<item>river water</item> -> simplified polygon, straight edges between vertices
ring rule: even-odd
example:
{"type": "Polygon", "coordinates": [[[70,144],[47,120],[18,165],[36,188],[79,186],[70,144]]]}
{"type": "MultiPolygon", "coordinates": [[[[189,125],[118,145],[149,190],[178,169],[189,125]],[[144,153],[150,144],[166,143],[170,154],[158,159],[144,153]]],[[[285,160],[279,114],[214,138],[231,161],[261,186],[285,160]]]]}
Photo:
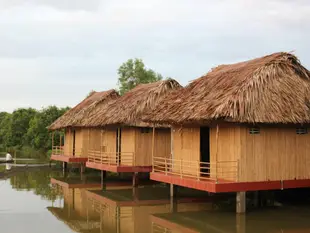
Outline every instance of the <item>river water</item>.
{"type": "Polygon", "coordinates": [[[179,189],[178,198],[173,200],[169,199],[169,188],[163,184],[147,183],[138,188],[131,188],[130,182],[116,180],[108,182],[103,190],[100,186],[99,176],[94,174],[81,177],[70,173],[64,178],[61,172],[51,170],[47,168],[29,168],[25,170],[20,170],[0,180],[0,233],[65,233],[70,232],[93,233],[144,233],[183,232],[192,233],[196,232],[219,233],[310,233],[310,205],[305,191],[296,202],[286,202],[281,206],[252,209],[245,215],[239,216],[235,214],[230,195],[217,197],[207,195],[207,193],[184,189],[179,189]]]}

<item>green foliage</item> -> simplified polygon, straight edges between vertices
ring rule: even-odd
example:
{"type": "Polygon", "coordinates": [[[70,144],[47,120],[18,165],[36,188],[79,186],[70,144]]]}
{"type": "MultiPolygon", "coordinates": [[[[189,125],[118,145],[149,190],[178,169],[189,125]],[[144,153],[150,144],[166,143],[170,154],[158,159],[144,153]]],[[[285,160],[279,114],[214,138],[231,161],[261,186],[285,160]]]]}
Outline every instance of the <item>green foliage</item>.
{"type": "MultiPolygon", "coordinates": [[[[51,148],[51,135],[49,131],[48,133],[47,127],[59,117],[64,114],[64,112],[68,110],[68,108],[58,108],[55,106],[51,106],[38,111],[32,108],[24,109],[19,109],[15,111],[11,114],[2,112],[0,115],[0,146],[3,151],[3,148],[7,148],[11,151],[12,149],[17,150],[17,157],[40,158],[47,156],[46,152],[51,148]]],[[[55,143],[58,137],[58,141],[59,143],[60,133],[55,135],[55,143]]]]}
{"type": "Polygon", "coordinates": [[[142,60],[137,58],[135,59],[130,59],[126,62],[121,65],[118,70],[119,80],[118,78],[119,91],[121,95],[132,89],[138,85],[139,84],[146,83],[150,83],[162,80],[163,76],[158,73],[157,73],[150,69],[147,69],[144,64],[142,60]]]}

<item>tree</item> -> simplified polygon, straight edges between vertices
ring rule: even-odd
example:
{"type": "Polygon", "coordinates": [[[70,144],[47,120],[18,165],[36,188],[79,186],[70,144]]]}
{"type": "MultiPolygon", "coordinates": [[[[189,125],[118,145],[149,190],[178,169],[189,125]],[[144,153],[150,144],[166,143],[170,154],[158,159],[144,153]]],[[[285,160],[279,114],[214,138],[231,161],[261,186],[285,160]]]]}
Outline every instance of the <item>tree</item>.
{"type": "Polygon", "coordinates": [[[1,112],[0,115],[0,141],[1,149],[3,150],[4,147],[10,143],[11,139],[11,114],[5,112],[1,112]]]}
{"type": "Polygon", "coordinates": [[[29,126],[29,124],[31,120],[37,113],[38,112],[34,109],[30,108],[26,109],[25,108],[21,108],[16,110],[12,113],[11,124],[11,135],[12,139],[9,146],[18,146],[20,147],[27,144],[30,143],[26,141],[26,136],[29,126]]]}
{"type": "Polygon", "coordinates": [[[162,80],[163,76],[150,69],[147,69],[144,64],[142,60],[137,58],[135,59],[130,59],[126,62],[121,65],[118,70],[119,80],[118,78],[119,91],[121,95],[132,89],[138,85],[138,84],[155,82],[161,80],[162,80]]]}
{"type": "Polygon", "coordinates": [[[48,126],[67,111],[69,109],[67,108],[62,108],[60,109],[55,106],[51,106],[43,109],[30,120],[29,126],[26,137],[29,144],[32,148],[39,150],[39,149],[44,150],[52,149],[51,148],[51,142],[50,135],[47,129],[47,125],[48,126]]]}

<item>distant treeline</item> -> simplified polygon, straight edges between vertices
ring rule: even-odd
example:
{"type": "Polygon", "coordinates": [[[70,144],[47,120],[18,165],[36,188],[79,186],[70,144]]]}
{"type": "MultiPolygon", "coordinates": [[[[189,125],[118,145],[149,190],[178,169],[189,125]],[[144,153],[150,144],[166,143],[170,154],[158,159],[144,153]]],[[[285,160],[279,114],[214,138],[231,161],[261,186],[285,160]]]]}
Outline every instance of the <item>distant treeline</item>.
{"type": "MultiPolygon", "coordinates": [[[[59,108],[55,106],[51,106],[38,111],[32,108],[21,108],[16,110],[12,113],[0,112],[0,152],[9,152],[14,153],[14,151],[17,151],[17,157],[46,158],[48,153],[47,153],[51,148],[51,136],[46,127],[53,122],[59,117],[65,113],[69,108],[59,108]]],[[[57,134],[56,137],[60,137],[57,134]]]]}

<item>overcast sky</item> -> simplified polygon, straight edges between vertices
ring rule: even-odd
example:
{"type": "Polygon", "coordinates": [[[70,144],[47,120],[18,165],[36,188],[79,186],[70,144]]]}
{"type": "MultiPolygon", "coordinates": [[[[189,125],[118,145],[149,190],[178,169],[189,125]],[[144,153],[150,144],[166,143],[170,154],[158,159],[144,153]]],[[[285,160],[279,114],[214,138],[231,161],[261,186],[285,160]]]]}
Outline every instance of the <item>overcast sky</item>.
{"type": "Polygon", "coordinates": [[[142,58],[146,65],[165,76],[176,78],[183,85],[209,71],[211,67],[219,64],[236,62],[279,51],[294,52],[306,67],[310,69],[310,1],[304,0],[175,0],[0,0],[0,111],[11,111],[20,107],[32,107],[40,109],[49,105],[66,106],[73,106],[86,96],[90,90],[104,90],[117,87],[117,68],[129,58],[142,58]]]}

